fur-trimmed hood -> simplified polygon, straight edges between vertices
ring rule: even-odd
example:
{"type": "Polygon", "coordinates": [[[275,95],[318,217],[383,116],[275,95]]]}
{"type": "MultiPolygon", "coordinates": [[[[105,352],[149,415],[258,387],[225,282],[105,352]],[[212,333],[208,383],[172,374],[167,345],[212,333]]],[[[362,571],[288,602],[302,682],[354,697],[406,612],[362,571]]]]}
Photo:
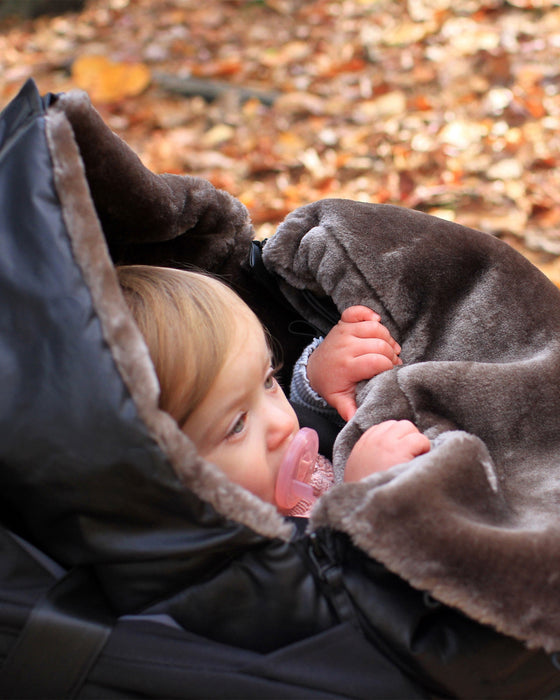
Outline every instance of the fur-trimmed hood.
{"type": "Polygon", "coordinates": [[[127,610],[142,606],[174,588],[173,582],[223,556],[224,550],[255,543],[260,538],[289,539],[293,529],[271,507],[227,480],[217,468],[204,462],[170,416],[158,409],[158,383],[146,347],[122,297],[102,226],[106,226],[121,258],[128,238],[174,239],[176,253],[192,232],[195,244],[183,263],[206,264],[206,247],[212,251],[210,270],[224,274],[237,257],[246,257],[253,230],[244,205],[202,179],[152,175],[122,141],[105,126],[84,93],[77,92],[51,99],[45,110],[31,84],[23,92],[30,111],[5,114],[5,125],[21,141],[22,159],[13,177],[20,180],[16,199],[2,206],[6,232],[17,215],[17,240],[3,239],[2,296],[13,316],[3,335],[3,356],[18,357],[17,370],[8,374],[3,387],[9,400],[2,412],[2,460],[19,471],[4,474],[3,500],[21,531],[63,565],[96,563],[99,576],[109,579],[108,589],[127,610]],[[197,533],[204,541],[203,554],[193,555],[184,520],[185,511],[210,525],[197,533]],[[215,236],[216,245],[197,247],[196,240],[215,236]],[[116,526],[129,531],[126,538],[114,536],[116,526]],[[49,151],[39,148],[39,140],[47,136],[49,151]],[[136,576],[145,580],[141,587],[132,584],[136,576]],[[48,198],[48,206],[38,208],[35,203],[48,198]],[[166,532],[164,550],[160,552],[162,533],[166,532]],[[25,419],[14,420],[20,413],[25,408],[25,419]]]}

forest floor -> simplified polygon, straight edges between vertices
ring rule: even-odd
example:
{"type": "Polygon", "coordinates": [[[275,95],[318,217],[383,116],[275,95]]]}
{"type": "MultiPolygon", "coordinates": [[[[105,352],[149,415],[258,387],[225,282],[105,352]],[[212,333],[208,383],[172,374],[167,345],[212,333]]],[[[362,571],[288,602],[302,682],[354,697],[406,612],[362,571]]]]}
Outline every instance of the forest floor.
{"type": "Polygon", "coordinates": [[[0,21],[0,109],[10,101],[28,77],[35,80],[41,93],[85,89],[104,119],[153,171],[202,176],[240,199],[249,208],[258,237],[270,236],[286,214],[299,206],[324,197],[342,197],[414,208],[494,234],[514,245],[560,285],[560,2],[547,0],[199,0],[89,0],[81,12],[26,20],[11,18],[0,21]]]}

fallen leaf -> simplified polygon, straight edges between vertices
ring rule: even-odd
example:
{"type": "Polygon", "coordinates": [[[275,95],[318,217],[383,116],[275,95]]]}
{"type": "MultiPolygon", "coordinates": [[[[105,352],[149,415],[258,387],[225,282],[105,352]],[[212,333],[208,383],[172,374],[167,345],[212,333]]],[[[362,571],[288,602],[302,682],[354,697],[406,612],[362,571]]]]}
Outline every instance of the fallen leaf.
{"type": "Polygon", "coordinates": [[[203,135],[202,142],[203,146],[209,148],[213,148],[230,139],[234,136],[235,130],[231,126],[224,124],[218,124],[212,128],[203,135]]]}
{"type": "Polygon", "coordinates": [[[234,58],[227,58],[219,60],[208,61],[203,63],[198,63],[192,66],[191,72],[193,76],[202,77],[227,77],[239,73],[242,68],[242,61],[236,57],[234,58]]]}
{"type": "Polygon", "coordinates": [[[151,79],[150,70],[142,63],[127,63],[115,62],[102,55],[83,55],[75,60],[72,66],[72,78],[75,86],[88,92],[92,101],[101,103],[114,102],[141,94],[149,85],[151,79]]]}
{"type": "Polygon", "coordinates": [[[383,42],[390,46],[403,46],[420,41],[436,31],[438,25],[434,22],[425,22],[421,23],[405,22],[389,30],[383,35],[383,42]]]}
{"type": "Polygon", "coordinates": [[[511,158],[503,159],[493,164],[487,171],[487,176],[489,179],[500,180],[509,180],[521,178],[523,174],[523,170],[522,166],[517,159],[511,158]]]}

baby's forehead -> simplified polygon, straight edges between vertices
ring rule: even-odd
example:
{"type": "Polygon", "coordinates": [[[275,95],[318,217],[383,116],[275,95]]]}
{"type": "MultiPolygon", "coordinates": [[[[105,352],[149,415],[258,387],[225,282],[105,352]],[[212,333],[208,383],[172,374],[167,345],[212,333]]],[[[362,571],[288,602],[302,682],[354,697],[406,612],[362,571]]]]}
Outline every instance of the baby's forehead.
{"type": "Polygon", "coordinates": [[[264,344],[268,346],[266,334],[263,325],[253,311],[246,305],[242,302],[243,306],[240,306],[236,309],[232,309],[232,316],[234,320],[234,324],[237,334],[241,336],[241,340],[245,337],[258,338],[262,338],[264,344]]]}
{"type": "Polygon", "coordinates": [[[243,352],[245,347],[251,345],[254,352],[259,347],[258,354],[263,356],[263,360],[271,364],[275,364],[275,356],[273,348],[273,344],[269,335],[261,322],[253,312],[249,309],[249,313],[243,313],[236,317],[234,335],[234,341],[236,348],[233,352],[243,352]]]}

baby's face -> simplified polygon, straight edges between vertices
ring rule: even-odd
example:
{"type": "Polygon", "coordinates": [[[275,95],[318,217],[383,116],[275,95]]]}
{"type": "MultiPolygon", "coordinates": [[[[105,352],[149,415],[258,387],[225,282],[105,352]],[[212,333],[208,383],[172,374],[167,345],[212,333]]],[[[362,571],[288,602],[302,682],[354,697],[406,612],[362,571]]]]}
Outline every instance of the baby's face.
{"type": "Polygon", "coordinates": [[[201,456],[219,466],[232,481],[244,487],[265,501],[275,503],[275,485],[281,463],[290,443],[299,429],[297,418],[283,391],[276,381],[270,353],[263,330],[257,319],[244,314],[238,317],[236,339],[224,364],[209,392],[187,421],[183,429],[196,445],[201,456]]]}

